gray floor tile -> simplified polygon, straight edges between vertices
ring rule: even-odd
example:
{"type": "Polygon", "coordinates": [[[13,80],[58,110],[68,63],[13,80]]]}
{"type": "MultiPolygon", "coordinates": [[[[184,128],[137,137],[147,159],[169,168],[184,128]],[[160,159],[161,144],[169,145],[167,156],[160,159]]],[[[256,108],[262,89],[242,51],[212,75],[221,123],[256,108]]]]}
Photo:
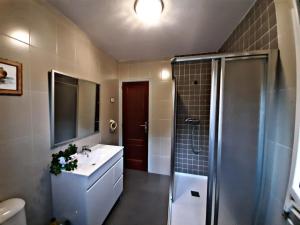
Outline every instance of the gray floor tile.
{"type": "Polygon", "coordinates": [[[124,191],[120,198],[104,223],[104,225],[167,225],[168,209],[168,198],[169,180],[169,176],[150,174],[142,171],[130,170],[125,170],[124,175],[124,191]]]}

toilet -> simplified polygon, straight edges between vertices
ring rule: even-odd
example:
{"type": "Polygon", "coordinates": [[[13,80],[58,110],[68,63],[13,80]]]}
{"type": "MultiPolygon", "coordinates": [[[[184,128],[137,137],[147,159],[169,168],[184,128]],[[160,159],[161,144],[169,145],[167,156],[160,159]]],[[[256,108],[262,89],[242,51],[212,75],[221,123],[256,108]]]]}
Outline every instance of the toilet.
{"type": "Polygon", "coordinates": [[[15,198],[11,198],[13,199],[9,199],[2,202],[0,202],[0,224],[3,225],[26,225],[26,217],[25,210],[24,205],[25,207],[25,202],[23,199],[15,198]]]}

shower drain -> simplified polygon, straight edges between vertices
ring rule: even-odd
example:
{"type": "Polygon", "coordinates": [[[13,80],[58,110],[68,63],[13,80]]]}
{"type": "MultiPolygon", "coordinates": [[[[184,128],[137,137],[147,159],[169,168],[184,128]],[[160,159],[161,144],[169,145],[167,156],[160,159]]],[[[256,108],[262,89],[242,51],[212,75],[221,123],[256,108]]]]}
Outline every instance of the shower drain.
{"type": "Polygon", "coordinates": [[[191,189],[191,195],[194,197],[200,197],[200,193],[197,191],[192,191],[191,189]]]}

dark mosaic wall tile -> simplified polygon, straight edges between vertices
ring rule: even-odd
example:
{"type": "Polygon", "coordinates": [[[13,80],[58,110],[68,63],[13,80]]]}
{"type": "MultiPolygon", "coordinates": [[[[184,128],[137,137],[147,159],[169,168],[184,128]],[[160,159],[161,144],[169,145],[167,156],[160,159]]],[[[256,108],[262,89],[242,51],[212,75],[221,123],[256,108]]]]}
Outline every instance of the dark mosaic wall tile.
{"type": "Polygon", "coordinates": [[[175,171],[192,174],[203,175],[208,175],[208,148],[209,126],[210,100],[211,78],[211,61],[202,61],[200,62],[192,62],[178,63],[173,66],[174,73],[176,78],[177,96],[176,144],[175,161],[175,171]],[[188,117],[200,120],[200,125],[196,125],[193,135],[193,140],[195,148],[198,154],[193,153],[192,148],[192,125],[187,124],[183,121],[188,117]]]}
{"type": "Polygon", "coordinates": [[[277,27],[275,7],[274,0],[257,0],[253,7],[252,7],[248,13],[219,50],[221,52],[235,52],[256,50],[271,49],[278,49],[277,27]]]}
{"type": "MultiPolygon", "coordinates": [[[[175,171],[180,172],[202,175],[207,175],[208,171],[208,143],[209,121],[210,93],[211,65],[210,61],[202,62],[192,62],[178,63],[173,66],[174,74],[176,78],[178,94],[177,111],[176,143],[175,164],[175,171]],[[194,139],[194,143],[199,154],[194,154],[191,149],[191,136],[192,130],[191,125],[184,123],[184,119],[188,117],[196,118],[201,121],[199,125],[194,139]],[[195,85],[195,80],[199,81],[195,85]]],[[[219,50],[221,52],[234,52],[269,49],[278,49],[277,26],[274,0],[257,0],[255,4],[219,50]]]]}

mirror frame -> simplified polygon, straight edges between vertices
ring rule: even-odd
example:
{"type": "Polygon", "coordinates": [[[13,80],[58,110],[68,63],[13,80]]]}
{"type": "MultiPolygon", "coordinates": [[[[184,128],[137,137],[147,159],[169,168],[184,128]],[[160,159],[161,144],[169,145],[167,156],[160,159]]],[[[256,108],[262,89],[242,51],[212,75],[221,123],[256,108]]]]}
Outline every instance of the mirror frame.
{"type": "Polygon", "coordinates": [[[84,138],[100,133],[100,124],[101,118],[100,120],[101,111],[100,113],[101,105],[99,102],[99,129],[99,130],[95,132],[85,136],[80,137],[76,137],[62,142],[56,143],[55,144],[54,136],[55,138],[54,131],[54,123],[55,101],[54,103],[55,97],[55,89],[54,91],[55,85],[55,75],[56,73],[76,79],[86,81],[99,85],[99,101],[100,103],[101,101],[101,84],[96,82],[84,79],[82,79],[64,72],[52,69],[53,70],[49,71],[48,77],[49,77],[48,81],[49,91],[49,110],[50,118],[49,116],[50,122],[50,145],[51,149],[54,149],[60,146],[65,145],[84,138]]]}

